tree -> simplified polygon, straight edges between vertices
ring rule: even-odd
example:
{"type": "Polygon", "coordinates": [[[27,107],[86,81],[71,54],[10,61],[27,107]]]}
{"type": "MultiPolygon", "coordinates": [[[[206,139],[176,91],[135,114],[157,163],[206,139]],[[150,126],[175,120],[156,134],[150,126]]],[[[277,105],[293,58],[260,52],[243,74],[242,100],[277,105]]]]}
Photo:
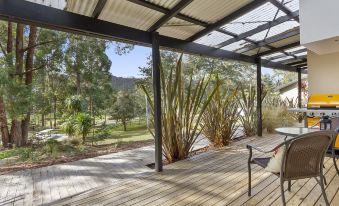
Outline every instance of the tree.
{"type": "Polygon", "coordinates": [[[112,113],[112,117],[117,120],[119,120],[122,122],[125,132],[127,129],[127,122],[131,119],[135,117],[135,113],[134,111],[135,107],[135,103],[132,96],[129,93],[125,92],[119,92],[117,98],[117,99],[113,106],[112,113]]]}

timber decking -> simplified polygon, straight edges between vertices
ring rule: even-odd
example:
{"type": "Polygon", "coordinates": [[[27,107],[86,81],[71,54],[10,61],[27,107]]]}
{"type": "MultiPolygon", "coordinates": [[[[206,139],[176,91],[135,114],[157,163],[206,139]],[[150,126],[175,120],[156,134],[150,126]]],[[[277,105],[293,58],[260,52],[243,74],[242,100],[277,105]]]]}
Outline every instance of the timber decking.
{"type": "MultiPolygon", "coordinates": [[[[261,138],[248,138],[234,143],[230,146],[216,151],[209,151],[185,160],[165,166],[163,173],[156,173],[142,165],[137,161],[132,161],[119,154],[98,157],[65,164],[18,172],[14,174],[0,176],[0,205],[89,205],[236,205],[281,205],[279,179],[273,175],[256,166],[253,166],[252,187],[252,197],[247,197],[247,165],[248,151],[244,148],[248,142],[269,148],[283,140],[283,136],[275,135],[266,135],[261,138]]],[[[292,192],[285,192],[288,205],[324,205],[319,186],[314,179],[292,181],[292,192]]],[[[336,173],[331,159],[326,158],[325,168],[327,182],[326,191],[332,206],[339,205],[339,177],[336,173]]],[[[257,152],[253,155],[262,155],[257,152]]]]}
{"type": "MultiPolygon", "coordinates": [[[[230,147],[224,148],[217,151],[210,151],[192,158],[171,164],[164,167],[164,172],[160,173],[155,173],[145,176],[131,179],[125,182],[121,182],[97,188],[88,192],[58,201],[52,203],[58,205],[171,205],[277,205],[281,205],[279,179],[275,176],[265,171],[261,168],[254,166],[252,180],[252,197],[247,197],[247,162],[248,152],[244,146],[249,142],[265,147],[270,147],[284,140],[280,135],[266,135],[266,137],[260,138],[255,138],[252,142],[249,138],[236,143],[230,147]]],[[[314,179],[303,179],[305,180],[292,181],[292,192],[285,191],[288,205],[324,205],[324,201],[321,195],[320,188],[314,179]]],[[[332,205],[339,205],[339,177],[336,173],[331,159],[326,158],[325,165],[326,178],[328,183],[326,190],[329,199],[332,205]]],[[[255,152],[254,155],[262,155],[255,152]]]]}

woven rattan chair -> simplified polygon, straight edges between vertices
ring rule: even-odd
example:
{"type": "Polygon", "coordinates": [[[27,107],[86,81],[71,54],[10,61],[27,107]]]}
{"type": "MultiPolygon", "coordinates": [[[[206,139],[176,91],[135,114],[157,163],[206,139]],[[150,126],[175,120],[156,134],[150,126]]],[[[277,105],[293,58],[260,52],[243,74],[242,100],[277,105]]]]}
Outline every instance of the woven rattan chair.
{"type": "Polygon", "coordinates": [[[327,205],[329,205],[324,186],[323,163],[325,154],[328,148],[333,141],[333,137],[336,133],[333,131],[317,131],[289,139],[278,145],[274,149],[267,151],[261,149],[252,145],[246,145],[249,150],[248,169],[249,178],[248,191],[248,195],[251,196],[251,164],[256,164],[264,168],[266,167],[271,157],[259,158],[252,158],[253,149],[263,153],[271,153],[281,146],[285,146],[285,151],[283,155],[283,160],[280,173],[272,173],[280,177],[281,194],[283,205],[286,205],[284,190],[284,182],[288,180],[288,190],[291,191],[291,180],[294,180],[314,177],[321,187],[322,193],[323,196],[327,205]],[[319,177],[319,181],[317,177],[319,177]]]}

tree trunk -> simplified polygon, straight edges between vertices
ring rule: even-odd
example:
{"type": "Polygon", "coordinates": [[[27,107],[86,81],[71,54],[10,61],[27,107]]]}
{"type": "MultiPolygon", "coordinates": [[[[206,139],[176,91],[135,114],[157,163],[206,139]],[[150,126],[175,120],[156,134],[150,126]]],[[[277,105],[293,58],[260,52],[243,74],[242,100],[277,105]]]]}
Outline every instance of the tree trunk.
{"type": "MultiPolygon", "coordinates": [[[[30,88],[30,92],[32,90],[31,86],[33,79],[33,71],[32,73],[33,67],[34,50],[34,46],[36,43],[37,31],[37,27],[35,26],[30,26],[30,32],[29,37],[28,48],[26,57],[25,74],[25,85],[30,88]]],[[[31,106],[29,106],[28,109],[27,113],[22,121],[22,145],[26,145],[27,143],[28,137],[28,133],[30,121],[31,106]]]]}
{"type": "Polygon", "coordinates": [[[127,131],[127,123],[124,119],[122,122],[123,123],[124,131],[127,131]]]}
{"type": "Polygon", "coordinates": [[[46,127],[45,126],[45,114],[43,113],[41,114],[41,118],[42,128],[46,127]]]}
{"type": "Polygon", "coordinates": [[[22,136],[21,125],[21,121],[16,120],[12,120],[11,131],[10,136],[12,137],[10,137],[14,144],[18,147],[22,146],[22,136]]]}
{"type": "MultiPolygon", "coordinates": [[[[2,142],[3,147],[9,147],[9,143],[11,142],[9,130],[7,123],[7,117],[5,105],[2,95],[0,95],[0,128],[1,132],[2,142]]],[[[7,33],[7,54],[10,54],[13,50],[13,40],[12,23],[10,22],[8,22],[7,33]]]]}
{"type": "Polygon", "coordinates": [[[3,147],[8,147],[10,142],[9,132],[7,124],[7,118],[6,114],[5,107],[2,97],[0,95],[0,125],[1,131],[2,143],[3,147]]]}
{"type": "MultiPolygon", "coordinates": [[[[23,61],[24,57],[23,50],[23,34],[24,26],[21,24],[17,24],[16,35],[16,48],[15,63],[16,73],[19,74],[17,77],[14,77],[13,81],[15,81],[15,78],[17,78],[18,82],[22,83],[23,71],[23,61]]],[[[19,118],[17,117],[13,117],[11,127],[10,133],[10,137],[14,144],[19,147],[22,145],[22,134],[21,121],[17,119],[19,118]]]]}
{"type": "Polygon", "coordinates": [[[57,109],[57,98],[58,97],[54,96],[54,107],[53,112],[54,124],[54,128],[56,128],[57,121],[56,117],[57,109]]]}
{"type": "Polygon", "coordinates": [[[80,95],[81,93],[81,75],[79,69],[76,69],[76,84],[77,94],[80,95]]]}

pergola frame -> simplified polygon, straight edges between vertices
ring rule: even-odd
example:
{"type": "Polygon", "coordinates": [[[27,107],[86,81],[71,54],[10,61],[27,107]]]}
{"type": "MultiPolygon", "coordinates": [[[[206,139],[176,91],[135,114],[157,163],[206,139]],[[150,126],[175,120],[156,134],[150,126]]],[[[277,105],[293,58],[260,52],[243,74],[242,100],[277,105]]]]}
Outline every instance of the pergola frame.
{"type": "Polygon", "coordinates": [[[275,62],[263,59],[262,56],[269,55],[278,52],[282,52],[287,56],[291,56],[295,59],[299,58],[293,53],[289,53],[284,50],[298,46],[299,42],[292,43],[281,47],[273,47],[270,44],[299,34],[299,27],[257,42],[248,38],[255,34],[292,19],[299,21],[299,13],[291,11],[281,3],[275,0],[255,0],[228,15],[216,22],[211,24],[192,18],[179,12],[189,5],[194,0],[181,0],[171,10],[143,0],[128,0],[128,1],[165,14],[146,31],[108,22],[98,19],[107,1],[108,0],[99,0],[91,16],[85,16],[26,1],[18,0],[0,0],[0,19],[68,32],[112,40],[152,47],[153,69],[153,80],[155,115],[154,119],[155,125],[155,161],[155,165],[156,171],[162,171],[162,145],[161,122],[161,99],[160,76],[160,48],[182,52],[190,54],[202,55],[208,57],[240,61],[255,64],[257,68],[257,112],[258,136],[262,136],[261,87],[261,67],[269,67],[289,71],[298,72],[298,80],[301,81],[301,74],[306,65],[306,58],[302,56],[300,62],[287,63],[275,62]],[[241,34],[235,34],[220,27],[252,11],[267,2],[270,2],[280,10],[287,14],[286,15],[241,34]],[[195,25],[203,26],[205,28],[190,37],[186,40],[182,40],[161,35],[156,31],[174,17],[190,22],[195,25]],[[213,31],[216,31],[234,37],[221,43],[216,47],[208,46],[193,42],[213,31]],[[250,45],[235,52],[224,50],[220,48],[241,40],[247,41],[250,45]],[[260,47],[264,47],[270,49],[252,56],[240,54],[260,47]]]}

